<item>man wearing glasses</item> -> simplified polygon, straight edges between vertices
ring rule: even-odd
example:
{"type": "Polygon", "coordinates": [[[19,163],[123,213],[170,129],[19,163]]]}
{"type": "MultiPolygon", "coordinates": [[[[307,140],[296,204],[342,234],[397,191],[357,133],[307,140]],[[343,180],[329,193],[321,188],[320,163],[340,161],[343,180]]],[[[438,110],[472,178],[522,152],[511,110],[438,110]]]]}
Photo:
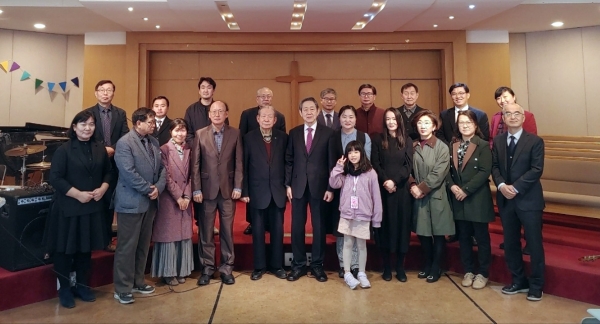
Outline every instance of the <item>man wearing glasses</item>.
{"type": "MultiPolygon", "coordinates": [[[[87,109],[93,113],[96,123],[95,134],[95,138],[103,142],[113,167],[116,171],[116,165],[114,159],[115,149],[117,141],[124,135],[129,132],[126,115],[126,112],[122,109],[113,105],[112,102],[116,88],[113,82],[109,80],[101,80],[96,84],[95,91],[95,96],[97,100],[97,104],[87,109]]],[[[107,244],[105,251],[114,252],[116,247],[111,241],[113,235],[112,226],[114,215],[114,208],[111,207],[111,202],[117,181],[119,177],[114,177],[109,185],[109,187],[103,198],[105,205],[104,217],[103,221],[105,225],[105,240],[107,244]]]]}
{"type": "Polygon", "coordinates": [[[335,111],[335,107],[337,103],[337,95],[335,90],[331,88],[325,88],[320,94],[322,109],[321,113],[318,115],[317,120],[318,123],[334,130],[340,130],[341,126],[339,118],[339,114],[335,111]]]}
{"type": "Polygon", "coordinates": [[[217,209],[219,213],[220,233],[221,263],[219,270],[222,283],[230,285],[236,283],[232,273],[234,262],[233,227],[236,201],[241,197],[243,182],[243,153],[241,139],[239,130],[225,124],[228,114],[228,106],[223,102],[215,100],[210,107],[209,113],[211,125],[197,131],[192,148],[192,158],[191,162],[193,199],[196,203],[202,203],[205,211],[198,217],[199,227],[199,241],[198,248],[201,265],[201,274],[197,284],[202,286],[209,284],[211,278],[217,269],[215,263],[215,247],[213,231],[217,209]]]}
{"type": "Polygon", "coordinates": [[[383,129],[383,122],[384,110],[376,107],[374,103],[376,98],[377,92],[375,87],[370,84],[362,84],[358,90],[361,102],[361,106],[357,109],[356,124],[355,128],[360,131],[368,134],[372,139],[374,134],[382,133],[383,129]]]}
{"type": "Polygon", "coordinates": [[[453,137],[459,134],[456,122],[457,117],[459,112],[467,110],[470,110],[474,112],[477,118],[478,126],[483,135],[483,140],[488,141],[489,139],[489,124],[487,115],[481,110],[468,105],[468,100],[470,97],[469,89],[467,85],[463,83],[455,83],[448,89],[453,101],[454,106],[441,112],[440,117],[442,125],[435,135],[447,144],[451,143],[453,137]]]}
{"type": "MultiPolygon", "coordinates": [[[[259,109],[265,107],[271,106],[273,95],[272,90],[266,87],[264,87],[257,90],[256,98],[257,106],[244,110],[241,115],[239,128],[242,139],[248,132],[260,128],[257,119],[259,109]]],[[[286,129],[285,116],[278,111],[276,111],[276,124],[272,127],[285,133],[286,129]]],[[[243,233],[246,235],[252,235],[252,226],[251,221],[250,208],[246,208],[246,220],[249,224],[243,233]]]]}

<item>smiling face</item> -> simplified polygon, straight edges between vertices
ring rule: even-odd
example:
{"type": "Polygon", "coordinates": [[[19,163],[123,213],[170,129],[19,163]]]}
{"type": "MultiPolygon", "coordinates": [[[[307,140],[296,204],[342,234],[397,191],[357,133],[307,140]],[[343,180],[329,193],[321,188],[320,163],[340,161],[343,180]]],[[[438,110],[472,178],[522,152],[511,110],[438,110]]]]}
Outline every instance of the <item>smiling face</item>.
{"type": "Polygon", "coordinates": [[[427,139],[431,138],[432,135],[436,128],[433,123],[432,119],[428,116],[423,116],[418,120],[417,125],[418,131],[421,139],[427,139]]]}
{"type": "Polygon", "coordinates": [[[354,165],[356,167],[358,166],[361,158],[361,154],[360,151],[356,150],[352,150],[348,151],[348,161],[354,165]]]}
{"type": "Polygon", "coordinates": [[[185,140],[187,135],[187,130],[185,126],[183,125],[178,125],[177,127],[172,130],[171,131],[171,136],[175,142],[181,145],[185,140]]]}
{"type": "Polygon", "coordinates": [[[199,90],[199,94],[201,98],[201,99],[211,101],[214,94],[214,89],[212,85],[207,81],[203,81],[200,86],[199,90]]]}
{"type": "Polygon", "coordinates": [[[211,104],[209,112],[210,116],[210,119],[213,125],[214,125],[218,127],[223,126],[228,116],[227,108],[224,103],[219,101],[216,101],[211,104]]]}
{"type": "Polygon", "coordinates": [[[77,137],[80,141],[89,141],[93,134],[94,134],[95,128],[95,123],[93,117],[91,117],[84,121],[80,122],[76,124],[72,125],[72,127],[77,137]]]}
{"type": "Polygon", "coordinates": [[[475,133],[477,126],[468,116],[464,115],[459,115],[458,118],[457,123],[459,131],[463,137],[468,138],[472,137],[475,133]]]}
{"type": "Polygon", "coordinates": [[[511,95],[509,91],[504,91],[501,96],[496,98],[496,101],[499,107],[502,109],[505,105],[510,104],[514,104],[516,101],[516,97],[512,95],[511,95]]]}
{"type": "Polygon", "coordinates": [[[318,109],[316,105],[313,101],[310,100],[303,102],[301,107],[300,114],[303,119],[305,124],[309,125],[313,125],[315,123],[318,113],[318,109]]]}
{"type": "Polygon", "coordinates": [[[467,93],[464,87],[457,87],[452,91],[451,95],[453,102],[455,106],[461,108],[468,104],[468,100],[470,97],[470,93],[467,93]]]}
{"type": "Polygon", "coordinates": [[[354,113],[351,109],[345,109],[340,116],[340,122],[343,129],[347,131],[353,130],[356,124],[356,116],[354,113]]]}
{"type": "Polygon", "coordinates": [[[525,120],[524,110],[517,104],[506,104],[503,108],[503,120],[509,129],[517,130],[521,128],[525,120]]]}

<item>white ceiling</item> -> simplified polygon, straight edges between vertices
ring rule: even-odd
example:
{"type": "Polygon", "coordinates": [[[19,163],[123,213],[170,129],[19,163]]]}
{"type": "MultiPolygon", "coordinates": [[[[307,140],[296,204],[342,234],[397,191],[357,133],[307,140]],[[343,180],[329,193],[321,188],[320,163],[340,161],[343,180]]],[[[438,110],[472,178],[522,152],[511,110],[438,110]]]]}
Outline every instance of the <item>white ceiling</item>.
{"type": "MultiPolygon", "coordinates": [[[[83,34],[90,32],[139,31],[156,31],[155,26],[160,25],[160,31],[227,32],[289,32],[294,0],[229,0],[228,4],[241,31],[230,31],[219,14],[215,1],[207,0],[0,0],[0,29],[40,31],[32,27],[34,23],[43,23],[47,26],[42,32],[62,34],[83,34]],[[134,7],[133,13],[128,11],[127,7],[134,7]],[[144,21],[144,16],[150,20],[144,21]]],[[[570,28],[600,25],[600,5],[598,1],[556,0],[387,0],[385,7],[363,30],[354,32],[379,32],[445,30],[506,30],[510,32],[528,32],[554,29],[549,24],[558,20],[565,22],[563,28],[570,28]],[[471,3],[477,6],[472,10],[468,8],[471,3]],[[450,15],[455,16],[453,20],[448,19],[450,15]]],[[[371,7],[373,0],[307,0],[307,9],[302,30],[297,32],[351,32],[351,28],[371,7]]]]}

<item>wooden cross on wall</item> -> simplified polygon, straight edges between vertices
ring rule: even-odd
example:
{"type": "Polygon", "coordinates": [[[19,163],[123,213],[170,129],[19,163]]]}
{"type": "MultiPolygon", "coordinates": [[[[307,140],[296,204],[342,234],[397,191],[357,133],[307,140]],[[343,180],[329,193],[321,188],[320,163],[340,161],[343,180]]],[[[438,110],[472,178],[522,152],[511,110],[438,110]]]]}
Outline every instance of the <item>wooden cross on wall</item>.
{"type": "Polygon", "coordinates": [[[291,99],[291,119],[290,129],[295,126],[301,124],[301,120],[297,111],[300,99],[299,96],[299,83],[311,82],[315,79],[311,76],[304,76],[300,75],[297,61],[292,61],[290,69],[290,75],[284,76],[280,76],[276,77],[276,82],[290,83],[291,99]]]}

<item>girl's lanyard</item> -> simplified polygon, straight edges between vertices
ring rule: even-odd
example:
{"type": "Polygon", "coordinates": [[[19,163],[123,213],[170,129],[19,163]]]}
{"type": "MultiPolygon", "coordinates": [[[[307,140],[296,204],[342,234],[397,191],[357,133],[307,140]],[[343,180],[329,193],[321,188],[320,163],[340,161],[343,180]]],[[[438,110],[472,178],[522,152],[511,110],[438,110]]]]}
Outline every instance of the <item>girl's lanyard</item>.
{"type": "Polygon", "coordinates": [[[358,178],[357,176],[353,176],[353,184],[351,200],[351,209],[358,209],[358,198],[356,195],[358,178]]]}

